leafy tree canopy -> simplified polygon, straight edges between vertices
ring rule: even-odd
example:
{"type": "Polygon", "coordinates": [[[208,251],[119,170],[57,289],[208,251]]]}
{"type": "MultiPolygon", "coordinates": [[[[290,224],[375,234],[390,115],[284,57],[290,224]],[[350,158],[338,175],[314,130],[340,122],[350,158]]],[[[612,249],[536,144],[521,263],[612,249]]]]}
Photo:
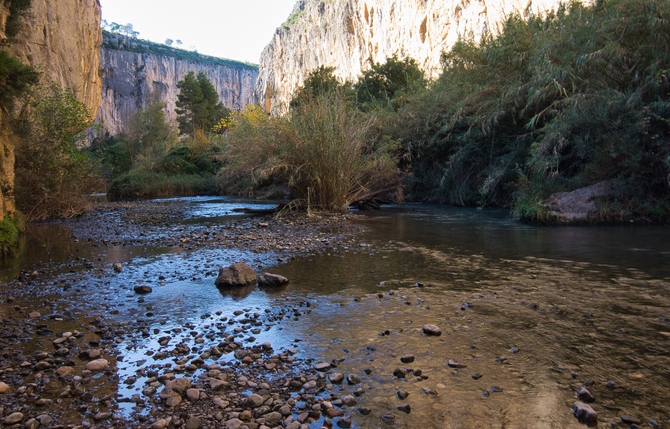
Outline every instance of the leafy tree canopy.
{"type": "Polygon", "coordinates": [[[219,101],[219,97],[213,85],[203,72],[199,72],[197,76],[191,71],[177,85],[180,91],[178,95],[177,107],[176,112],[178,116],[178,121],[180,134],[195,136],[196,131],[209,132],[218,123],[220,119],[230,114],[228,109],[219,101]]]}
{"type": "Polygon", "coordinates": [[[413,58],[406,58],[401,61],[395,55],[383,63],[377,63],[370,59],[371,68],[363,73],[361,78],[354,87],[358,102],[363,106],[375,104],[385,107],[392,107],[396,110],[399,105],[403,104],[401,98],[419,88],[425,87],[424,73],[413,58]]]}

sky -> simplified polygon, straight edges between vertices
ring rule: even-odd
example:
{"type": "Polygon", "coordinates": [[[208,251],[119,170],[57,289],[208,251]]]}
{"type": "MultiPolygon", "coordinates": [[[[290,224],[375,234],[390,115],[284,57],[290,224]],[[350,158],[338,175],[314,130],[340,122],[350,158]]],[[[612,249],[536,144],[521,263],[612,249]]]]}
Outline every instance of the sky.
{"type": "Polygon", "coordinates": [[[139,38],[162,43],[167,39],[182,40],[181,49],[196,49],[198,53],[258,64],[263,48],[269,44],[277,28],[289,17],[296,0],[100,0],[102,8],[102,19],[110,23],[115,22],[122,25],[132,24],[134,30],[139,32],[139,38]]]}

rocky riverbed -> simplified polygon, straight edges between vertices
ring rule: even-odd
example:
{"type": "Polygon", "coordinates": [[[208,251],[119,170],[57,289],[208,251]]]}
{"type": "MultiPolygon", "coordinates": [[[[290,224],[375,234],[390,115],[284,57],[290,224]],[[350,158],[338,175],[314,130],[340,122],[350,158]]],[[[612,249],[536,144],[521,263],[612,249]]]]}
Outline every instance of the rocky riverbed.
{"type": "Polygon", "coordinates": [[[367,219],[353,215],[330,217],[231,217],[210,222],[190,222],[186,206],[180,201],[104,205],[88,216],[67,222],[70,256],[20,273],[3,285],[0,294],[0,425],[19,428],[311,428],[333,427],[456,428],[579,428],[587,424],[602,427],[670,427],[668,366],[670,342],[668,279],[596,264],[544,260],[536,258],[497,259],[446,248],[437,249],[371,236],[367,219]],[[259,273],[270,271],[287,276],[292,283],[281,288],[217,290],[214,283],[219,267],[245,260],[259,273]],[[342,286],[334,293],[327,286],[333,282],[342,286]]]}

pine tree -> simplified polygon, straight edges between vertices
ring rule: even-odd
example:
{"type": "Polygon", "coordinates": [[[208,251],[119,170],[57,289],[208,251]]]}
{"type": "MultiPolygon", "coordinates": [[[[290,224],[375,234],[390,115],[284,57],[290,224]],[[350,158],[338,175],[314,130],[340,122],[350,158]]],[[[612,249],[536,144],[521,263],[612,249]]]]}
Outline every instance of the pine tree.
{"type": "Polygon", "coordinates": [[[194,136],[197,130],[206,133],[210,132],[220,119],[229,113],[228,109],[219,101],[219,97],[214,87],[204,72],[199,72],[197,76],[191,71],[177,85],[180,91],[178,95],[178,100],[176,104],[180,134],[184,134],[194,136]]]}

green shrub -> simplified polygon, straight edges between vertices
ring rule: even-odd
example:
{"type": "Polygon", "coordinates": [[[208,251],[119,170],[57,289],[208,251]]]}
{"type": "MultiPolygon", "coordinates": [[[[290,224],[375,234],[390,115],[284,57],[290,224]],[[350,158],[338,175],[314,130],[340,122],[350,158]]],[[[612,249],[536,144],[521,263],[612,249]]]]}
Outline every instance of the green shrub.
{"type": "Polygon", "coordinates": [[[214,175],[181,174],[168,174],[160,172],[137,169],[122,175],[113,181],[107,191],[108,198],[112,201],[163,198],[178,196],[213,195],[218,195],[218,186],[214,175]]]}

